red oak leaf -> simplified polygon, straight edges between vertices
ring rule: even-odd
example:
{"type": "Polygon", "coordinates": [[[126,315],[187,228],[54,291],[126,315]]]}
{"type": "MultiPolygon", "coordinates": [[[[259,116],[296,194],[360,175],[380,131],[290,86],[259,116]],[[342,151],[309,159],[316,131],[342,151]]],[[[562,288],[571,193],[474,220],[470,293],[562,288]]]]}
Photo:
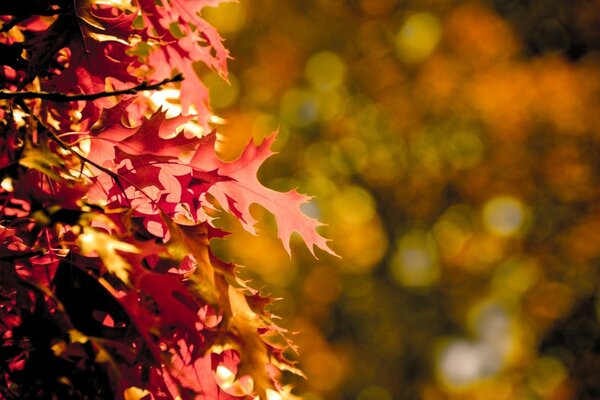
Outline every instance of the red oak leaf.
{"type": "MultiPolygon", "coordinates": [[[[136,59],[127,53],[129,46],[129,36],[135,32],[131,26],[136,15],[122,12],[117,15],[108,15],[100,10],[96,11],[84,2],[78,2],[74,13],[63,17],[66,21],[68,27],[60,26],[66,22],[59,23],[60,19],[47,31],[46,37],[37,38],[35,45],[42,46],[52,40],[55,30],[67,29],[77,33],[70,35],[70,40],[66,45],[70,51],[68,65],[64,71],[51,79],[42,81],[44,90],[66,93],[98,93],[106,90],[107,79],[111,79],[113,85],[118,87],[125,83],[136,83],[140,80],[129,71],[129,66],[135,64],[136,59]],[[53,28],[58,23],[59,27],[53,28]]],[[[110,105],[110,101],[104,97],[98,100],[86,102],[83,111],[83,118],[96,118],[100,107],[110,105]]]]}
{"type": "Polygon", "coordinates": [[[210,116],[208,90],[202,82],[193,67],[193,62],[202,62],[218,72],[224,77],[227,75],[227,61],[229,53],[222,43],[222,39],[214,28],[197,14],[205,5],[217,5],[217,1],[200,1],[166,0],[159,5],[152,0],[140,0],[146,25],[153,29],[146,31],[148,41],[158,41],[162,46],[156,46],[152,49],[148,58],[148,65],[152,67],[150,77],[156,79],[163,79],[166,74],[170,73],[175,69],[182,73],[186,79],[181,83],[181,103],[183,111],[188,112],[193,105],[198,114],[200,124],[207,130],[210,116]],[[175,36],[170,29],[176,25],[180,31],[180,35],[175,36]]]}
{"type": "Polygon", "coordinates": [[[136,129],[135,133],[116,143],[116,146],[126,153],[133,155],[149,155],[178,158],[182,153],[191,152],[195,149],[198,142],[197,138],[187,138],[183,132],[173,136],[177,128],[189,121],[194,116],[179,116],[172,118],[166,119],[166,111],[159,110],[152,115],[150,119],[145,119],[140,127],[136,129]],[[171,136],[166,139],[165,136],[171,136]]]}
{"type": "Polygon", "coordinates": [[[180,20],[187,22],[182,27],[185,31],[185,36],[190,36],[193,31],[190,26],[190,22],[195,27],[195,31],[198,32],[201,40],[207,44],[203,46],[196,46],[203,55],[197,60],[201,60],[209,66],[224,76],[227,76],[227,61],[230,57],[229,52],[222,43],[222,39],[215,28],[209,24],[197,14],[205,5],[215,6],[224,1],[171,0],[171,5],[178,15],[180,20]],[[196,12],[189,12],[190,9],[196,12]]]}
{"type": "MultiPolygon", "coordinates": [[[[314,245],[331,254],[335,254],[329,247],[326,239],[316,231],[321,224],[303,213],[299,207],[310,200],[309,196],[303,195],[294,190],[284,193],[272,190],[262,185],[257,178],[258,170],[265,160],[273,154],[271,147],[276,135],[267,138],[258,146],[249,143],[240,158],[230,163],[223,162],[216,155],[214,148],[216,137],[214,133],[201,138],[187,138],[184,132],[172,136],[177,129],[192,118],[181,116],[167,119],[165,112],[159,110],[137,128],[125,127],[122,122],[115,114],[122,106],[118,105],[104,112],[100,130],[94,137],[89,157],[93,162],[102,163],[109,157],[114,160],[116,171],[127,180],[119,183],[130,190],[126,192],[137,202],[146,202],[142,189],[147,188],[146,197],[151,197],[153,202],[160,202],[168,214],[176,212],[178,204],[186,204],[188,217],[195,221],[201,216],[206,193],[213,195],[225,210],[229,211],[239,218],[245,229],[253,233],[256,221],[250,213],[250,206],[255,203],[262,205],[274,215],[278,226],[278,235],[286,250],[290,253],[290,239],[293,232],[298,232],[314,256],[314,245]],[[194,153],[188,164],[178,159],[184,153],[194,153]],[[166,198],[155,195],[165,193],[166,198]]],[[[144,211],[138,207],[138,212],[154,215],[159,211],[153,206],[144,211]]],[[[119,195],[114,183],[105,189],[108,194],[119,195]]]]}
{"type": "Polygon", "coordinates": [[[178,128],[193,118],[193,116],[178,116],[174,118],[166,118],[166,112],[158,110],[148,119],[144,119],[139,127],[134,128],[124,125],[123,118],[125,109],[133,100],[132,99],[122,101],[113,107],[103,110],[100,118],[94,125],[91,131],[91,143],[89,159],[102,165],[106,160],[115,160],[114,164],[118,164],[118,158],[115,154],[115,147],[129,156],[152,156],[176,158],[185,152],[192,153],[198,142],[198,138],[187,138],[183,132],[173,136],[178,128]]]}
{"type": "Polygon", "coordinates": [[[218,33],[199,14],[203,7],[218,5],[219,0],[56,1],[27,0],[22,4],[5,1],[0,13],[17,10],[17,14],[0,15],[0,23],[10,27],[0,34],[0,76],[7,78],[1,89],[15,91],[52,91],[26,101],[8,101],[0,104],[0,117],[7,133],[0,146],[7,153],[0,161],[5,176],[0,191],[0,253],[4,273],[0,273],[0,336],[8,347],[4,358],[9,368],[0,378],[8,397],[80,398],[245,400],[270,398],[273,391],[287,396],[290,390],[279,383],[279,371],[297,372],[283,352],[292,347],[265,309],[271,300],[248,288],[236,274],[235,265],[219,261],[211,252],[210,239],[227,235],[210,224],[217,201],[240,220],[246,229],[255,232],[250,206],[259,203],[275,215],[281,239],[288,253],[291,234],[297,230],[312,252],[315,245],[333,254],[317,230],[319,223],[303,214],[299,207],[310,198],[293,191],[282,193],[265,188],[256,177],[259,167],[272,154],[273,135],[258,146],[249,143],[240,159],[226,164],[215,155],[215,132],[198,138],[183,130],[193,117],[209,132],[210,113],[207,92],[192,63],[203,63],[225,77],[229,55],[218,33]],[[200,115],[180,115],[169,119],[162,108],[153,113],[146,93],[124,98],[114,105],[114,90],[132,86],[143,76],[160,80],[182,71],[186,79],[179,86],[183,111],[194,110],[200,115]],[[47,360],[60,359],[61,371],[42,370],[47,360]],[[83,94],[96,100],[65,101],[62,95],[83,94]],[[41,380],[36,375],[40,369],[45,373],[41,380]]]}
{"type": "Polygon", "coordinates": [[[244,399],[249,400],[254,398],[248,394],[238,393],[232,394],[230,390],[226,390],[217,384],[217,369],[220,365],[216,363],[215,353],[190,361],[187,357],[184,350],[183,354],[173,354],[171,361],[172,366],[171,375],[180,386],[168,385],[174,398],[179,395],[183,398],[197,398],[215,400],[237,400],[244,399]],[[189,397],[182,395],[188,391],[190,391],[189,397]],[[194,397],[200,395],[202,397],[194,397]]]}
{"type": "Polygon", "coordinates": [[[180,345],[181,341],[185,342],[185,351],[191,360],[195,360],[207,351],[210,344],[203,333],[204,323],[201,319],[203,305],[198,303],[175,274],[163,273],[142,272],[137,278],[131,280],[136,289],[117,299],[121,304],[144,339],[145,344],[152,354],[155,360],[160,361],[162,352],[169,348],[173,349],[180,345]]]}
{"type": "Polygon", "coordinates": [[[314,245],[331,254],[336,255],[328,246],[327,240],[316,231],[317,227],[321,225],[317,220],[306,216],[299,207],[310,200],[309,196],[300,194],[294,190],[285,193],[274,191],[262,185],[257,178],[258,169],[267,158],[274,154],[271,150],[271,146],[275,139],[276,133],[267,138],[258,146],[249,143],[240,158],[233,162],[226,163],[219,160],[212,149],[216,136],[211,135],[205,139],[205,145],[199,147],[190,163],[192,166],[207,169],[216,169],[219,175],[232,178],[214,183],[208,191],[219,200],[222,207],[238,216],[246,230],[255,234],[254,225],[257,221],[252,216],[249,209],[252,203],[260,204],[272,213],[276,219],[278,230],[278,235],[288,253],[290,252],[290,238],[294,231],[299,233],[314,256],[314,245]]]}
{"type": "Polygon", "coordinates": [[[91,131],[91,144],[88,158],[95,163],[110,169],[119,177],[118,181],[112,177],[108,178],[100,171],[96,171],[96,185],[87,196],[94,201],[104,201],[116,207],[133,206],[136,212],[150,216],[146,221],[146,228],[162,237],[167,229],[160,228],[161,220],[155,217],[162,209],[169,217],[181,212],[189,220],[203,222],[206,218],[201,211],[204,195],[213,183],[227,177],[220,177],[213,171],[207,171],[197,168],[194,172],[192,166],[182,161],[187,153],[188,160],[205,140],[194,137],[187,137],[185,132],[175,133],[178,129],[190,120],[193,116],[178,116],[174,118],[166,118],[166,113],[160,110],[156,112],[148,119],[144,119],[139,127],[133,128],[123,125],[123,114],[129,100],[103,111],[100,118],[91,131]]]}

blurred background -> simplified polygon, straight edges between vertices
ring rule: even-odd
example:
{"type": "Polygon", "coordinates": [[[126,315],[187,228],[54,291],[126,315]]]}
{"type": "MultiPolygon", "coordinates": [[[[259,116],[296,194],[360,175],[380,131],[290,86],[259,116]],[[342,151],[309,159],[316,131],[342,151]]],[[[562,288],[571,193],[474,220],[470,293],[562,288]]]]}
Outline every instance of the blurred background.
{"type": "Polygon", "coordinates": [[[242,0],[206,9],[204,16],[222,32],[231,54],[229,85],[207,70],[198,68],[211,90],[215,113],[227,121],[220,127],[219,150],[225,159],[237,158],[249,138],[258,142],[278,128],[277,154],[260,171],[261,182],[280,191],[296,188],[316,197],[303,211],[329,225],[322,230],[341,259],[319,252],[315,261],[299,239],[294,241],[291,260],[277,240],[273,219],[258,205],[252,212],[261,217],[259,238],[237,229],[231,240],[212,243],[220,256],[247,266],[242,273],[265,292],[283,298],[271,307],[300,346],[300,363],[309,380],[290,378],[305,400],[520,399],[600,399],[600,184],[600,0],[507,0],[485,1],[413,0],[242,0]]]}

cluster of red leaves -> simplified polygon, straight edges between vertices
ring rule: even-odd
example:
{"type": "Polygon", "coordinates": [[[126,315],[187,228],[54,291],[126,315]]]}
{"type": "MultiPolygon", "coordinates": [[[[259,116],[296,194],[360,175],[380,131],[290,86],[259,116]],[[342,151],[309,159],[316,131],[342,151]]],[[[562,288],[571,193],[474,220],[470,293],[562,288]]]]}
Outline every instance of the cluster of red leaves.
{"type": "Polygon", "coordinates": [[[210,251],[209,240],[227,235],[213,225],[217,206],[237,217],[245,229],[252,231],[255,222],[248,208],[257,202],[274,214],[282,242],[288,251],[291,233],[298,231],[312,251],[315,245],[331,253],[324,238],[316,232],[318,222],[303,215],[298,207],[309,199],[295,192],[280,193],[261,186],[255,173],[270,154],[274,135],[257,146],[250,143],[238,160],[226,164],[216,157],[206,90],[194,70],[193,63],[202,62],[225,76],[228,55],[217,32],[198,14],[203,7],[217,5],[219,0],[24,0],[0,4],[0,130],[0,342],[0,398],[246,399],[291,398],[289,390],[278,382],[282,370],[299,373],[285,355],[294,348],[264,308],[272,301],[251,289],[235,275],[235,266],[219,261],[210,251]],[[180,92],[182,114],[170,118],[143,93],[134,93],[163,79],[180,92]],[[109,94],[133,87],[128,97],[109,94]],[[167,80],[176,73],[184,74],[183,82],[167,80]],[[85,95],[76,101],[65,101],[65,95],[85,95]]]}

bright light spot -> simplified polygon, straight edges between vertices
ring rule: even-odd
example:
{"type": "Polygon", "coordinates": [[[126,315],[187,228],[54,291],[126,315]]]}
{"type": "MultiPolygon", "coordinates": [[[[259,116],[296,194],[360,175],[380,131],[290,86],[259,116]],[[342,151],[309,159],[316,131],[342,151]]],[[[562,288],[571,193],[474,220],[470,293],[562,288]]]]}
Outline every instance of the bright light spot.
{"type": "MultiPolygon", "coordinates": [[[[178,127],[175,132],[171,137],[175,137],[183,132],[186,137],[195,137],[199,138],[205,135],[205,131],[195,119],[191,119],[184,124],[178,127]]],[[[179,155],[180,160],[183,160],[194,155],[192,151],[187,152],[181,152],[179,155]]]]}
{"type": "Polygon", "coordinates": [[[231,140],[231,139],[219,132],[216,133],[216,138],[214,146],[214,148],[217,154],[222,154],[226,152],[228,146],[228,142],[232,141],[231,140]]]}
{"type": "Polygon", "coordinates": [[[506,337],[510,334],[510,319],[505,309],[499,305],[493,303],[486,305],[479,311],[475,321],[477,332],[481,340],[491,343],[498,344],[504,342],[506,337]]]}
{"type": "Polygon", "coordinates": [[[396,36],[396,47],[399,58],[408,63],[412,64],[417,63],[422,61],[430,55],[436,47],[441,39],[442,31],[441,25],[437,17],[429,13],[424,12],[415,14],[408,18],[396,36]]]}
{"type": "Polygon", "coordinates": [[[447,346],[442,353],[439,362],[439,369],[443,377],[450,385],[458,387],[468,385],[485,376],[483,354],[480,347],[474,343],[463,340],[457,340],[447,346]]]}
{"type": "Polygon", "coordinates": [[[487,202],[483,209],[483,221],[485,228],[491,233],[503,237],[508,237],[514,235],[520,231],[523,227],[525,219],[525,210],[521,201],[511,196],[497,196],[487,202]]]}
{"type": "Polygon", "coordinates": [[[1,187],[7,192],[11,192],[14,190],[13,185],[12,179],[9,177],[5,177],[0,184],[1,187]]]}
{"type": "MultiPolygon", "coordinates": [[[[289,391],[285,391],[283,395],[276,391],[271,389],[266,389],[266,400],[278,400],[293,399],[297,399],[297,397],[289,395],[289,391]]],[[[260,396],[256,396],[253,400],[261,400],[260,396]]]]}
{"type": "Polygon", "coordinates": [[[454,340],[446,344],[438,359],[438,372],[443,382],[450,386],[458,388],[466,386],[499,373],[509,359],[510,355],[518,344],[517,335],[512,317],[508,310],[504,306],[493,299],[487,299],[479,303],[469,311],[469,325],[476,340],[472,341],[463,340],[454,340]]]}
{"type": "Polygon", "coordinates": [[[480,350],[485,356],[483,362],[486,373],[491,374],[496,373],[506,361],[510,352],[515,347],[515,331],[513,328],[513,322],[509,313],[504,306],[493,300],[488,300],[481,303],[470,311],[470,323],[474,332],[478,338],[480,345],[480,350]]]}
{"type": "Polygon", "coordinates": [[[133,9],[132,5],[131,4],[131,0],[93,0],[93,3],[99,5],[107,5],[115,7],[121,9],[129,9],[127,10],[133,9]]]}
{"type": "Polygon", "coordinates": [[[165,89],[153,91],[150,96],[150,101],[158,107],[162,107],[162,109],[167,111],[167,118],[172,118],[177,116],[181,114],[182,110],[181,106],[179,102],[181,95],[180,91],[178,89],[170,88],[163,88],[165,89]]]}
{"type": "Polygon", "coordinates": [[[392,259],[390,267],[391,273],[397,282],[404,286],[411,287],[427,287],[433,285],[438,281],[440,272],[437,257],[437,250],[431,235],[419,229],[416,229],[409,232],[399,240],[396,251],[392,259]]]}
{"type": "Polygon", "coordinates": [[[325,91],[333,89],[341,85],[344,80],[346,72],[346,66],[342,59],[335,53],[327,51],[313,54],[307,62],[305,69],[305,75],[307,79],[316,89],[325,91]]]}
{"type": "Polygon", "coordinates": [[[216,370],[216,375],[217,381],[219,385],[225,388],[230,387],[233,383],[235,379],[235,374],[230,370],[223,365],[219,365],[216,370]]]}
{"type": "Polygon", "coordinates": [[[215,379],[218,385],[229,393],[235,396],[246,396],[252,393],[254,385],[252,378],[246,375],[236,380],[236,376],[233,372],[223,365],[219,365],[215,372],[215,379]]]}
{"type": "Polygon", "coordinates": [[[89,233],[85,233],[85,234],[80,235],[79,240],[85,243],[92,243],[94,240],[94,235],[93,235],[89,233]]]}
{"type": "Polygon", "coordinates": [[[226,123],[226,120],[223,118],[219,117],[215,115],[211,115],[209,119],[209,122],[214,124],[218,124],[222,125],[226,123]]]}
{"type": "Polygon", "coordinates": [[[12,115],[16,123],[20,125],[21,123],[25,123],[25,119],[27,118],[27,114],[21,110],[16,108],[13,111],[12,115]]]}
{"type": "Polygon", "coordinates": [[[86,156],[89,155],[89,154],[91,150],[91,140],[88,138],[84,138],[78,142],[82,155],[86,156]]]}
{"type": "Polygon", "coordinates": [[[271,389],[266,389],[267,399],[268,400],[283,400],[283,397],[277,392],[271,389]]]}

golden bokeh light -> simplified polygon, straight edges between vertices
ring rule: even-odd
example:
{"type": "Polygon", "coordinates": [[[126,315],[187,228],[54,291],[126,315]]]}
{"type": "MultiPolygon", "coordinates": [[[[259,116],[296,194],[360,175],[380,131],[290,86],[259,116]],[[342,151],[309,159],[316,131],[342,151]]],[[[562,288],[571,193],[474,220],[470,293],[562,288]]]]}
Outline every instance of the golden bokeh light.
{"type": "Polygon", "coordinates": [[[396,36],[396,48],[398,56],[405,62],[411,64],[421,62],[432,53],[440,41],[442,34],[442,28],[439,20],[435,15],[425,12],[421,12],[410,16],[404,23],[396,36]]]}
{"type": "Polygon", "coordinates": [[[334,89],[340,86],[344,81],[346,74],[346,67],[342,59],[337,54],[327,51],[325,51],[312,55],[308,60],[305,67],[305,75],[308,82],[315,88],[319,90],[326,91],[334,89]]]}
{"type": "Polygon", "coordinates": [[[220,32],[227,36],[238,32],[243,29],[246,23],[246,10],[244,2],[225,2],[218,5],[218,7],[207,7],[203,9],[202,16],[208,21],[220,32]]]}
{"type": "Polygon", "coordinates": [[[505,237],[513,236],[522,230],[526,221],[526,209],[520,200],[511,196],[503,195],[492,198],[486,203],[482,211],[482,217],[485,228],[491,233],[498,236],[505,237]]]}
{"type": "Polygon", "coordinates": [[[400,284],[407,287],[414,287],[419,288],[432,286],[439,280],[440,270],[437,258],[437,248],[434,243],[432,236],[428,233],[418,229],[414,229],[401,237],[396,246],[396,249],[390,264],[390,271],[394,279],[400,284]]]}
{"type": "Polygon", "coordinates": [[[600,172],[598,168],[600,108],[600,38],[596,33],[600,9],[577,2],[489,2],[332,0],[275,2],[257,0],[224,4],[207,12],[205,17],[225,27],[226,44],[237,57],[230,64],[232,86],[214,80],[214,110],[226,123],[219,126],[219,153],[227,161],[239,156],[247,140],[259,142],[276,130],[275,155],[259,170],[259,180],[275,190],[286,191],[296,187],[316,198],[302,208],[328,225],[320,228],[341,259],[317,252],[317,261],[294,236],[291,256],[280,249],[273,220],[264,209],[253,209],[262,238],[236,231],[227,248],[215,242],[218,251],[247,266],[244,275],[285,299],[272,306],[289,324],[301,349],[300,364],[310,379],[293,381],[306,400],[419,400],[588,399],[593,392],[598,356],[591,350],[600,338],[600,313],[597,269],[600,256],[600,172]]]}

